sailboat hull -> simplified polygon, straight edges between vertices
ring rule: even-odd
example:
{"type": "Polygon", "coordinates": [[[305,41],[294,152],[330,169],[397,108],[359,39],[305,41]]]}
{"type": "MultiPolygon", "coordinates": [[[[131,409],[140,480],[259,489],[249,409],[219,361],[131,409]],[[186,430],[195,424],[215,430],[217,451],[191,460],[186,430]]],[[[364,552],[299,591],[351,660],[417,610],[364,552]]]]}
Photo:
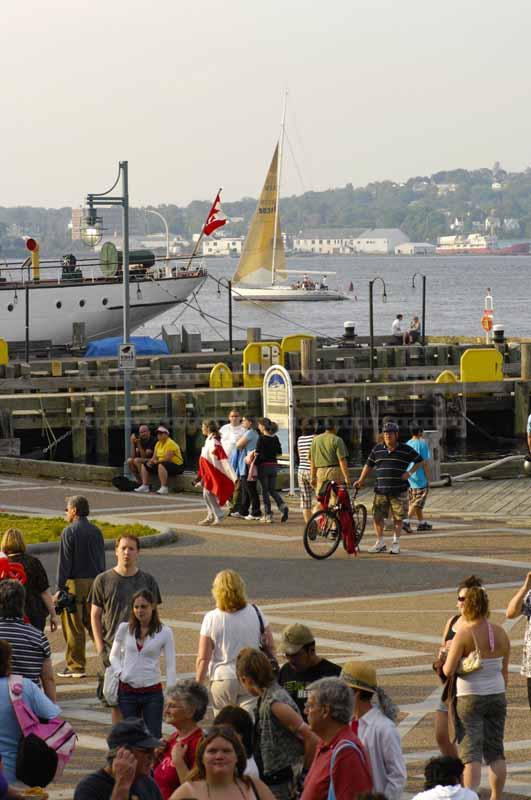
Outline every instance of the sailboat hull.
{"type": "Polygon", "coordinates": [[[310,302],[339,301],[347,299],[345,295],[337,291],[329,289],[321,289],[317,288],[313,289],[293,288],[290,286],[276,286],[257,288],[237,287],[232,288],[232,296],[235,301],[272,302],[310,302]]]}

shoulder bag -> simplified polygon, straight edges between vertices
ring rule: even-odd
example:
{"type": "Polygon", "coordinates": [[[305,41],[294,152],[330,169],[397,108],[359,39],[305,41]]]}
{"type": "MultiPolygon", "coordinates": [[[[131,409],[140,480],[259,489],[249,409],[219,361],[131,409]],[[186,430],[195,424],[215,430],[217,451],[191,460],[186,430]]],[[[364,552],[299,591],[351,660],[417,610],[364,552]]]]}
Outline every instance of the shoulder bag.
{"type": "Polygon", "coordinates": [[[327,800],[336,800],[335,788],[333,781],[333,771],[338,754],[343,750],[347,749],[351,749],[356,751],[363,765],[369,776],[373,775],[371,769],[367,762],[367,758],[363,750],[354,742],[348,739],[343,739],[338,744],[333,751],[330,763],[329,779],[330,778],[327,800]]]}
{"type": "Polygon", "coordinates": [[[468,654],[468,655],[461,658],[457,672],[458,675],[465,675],[477,671],[482,668],[482,659],[480,650],[474,633],[471,631],[472,636],[474,641],[475,649],[468,654]]]}
{"type": "Polygon", "coordinates": [[[8,680],[9,694],[13,709],[22,732],[17,754],[15,775],[19,780],[31,787],[39,786],[44,787],[61,776],[75,749],[77,737],[75,731],[69,723],[58,718],[42,723],[32,709],[27,706],[22,699],[23,687],[23,678],[19,675],[11,675],[8,680]]]}
{"type": "Polygon", "coordinates": [[[277,677],[280,671],[280,666],[276,657],[267,644],[265,634],[265,627],[263,618],[256,604],[252,604],[255,611],[258,617],[260,628],[260,649],[268,659],[275,675],[277,677]]]}

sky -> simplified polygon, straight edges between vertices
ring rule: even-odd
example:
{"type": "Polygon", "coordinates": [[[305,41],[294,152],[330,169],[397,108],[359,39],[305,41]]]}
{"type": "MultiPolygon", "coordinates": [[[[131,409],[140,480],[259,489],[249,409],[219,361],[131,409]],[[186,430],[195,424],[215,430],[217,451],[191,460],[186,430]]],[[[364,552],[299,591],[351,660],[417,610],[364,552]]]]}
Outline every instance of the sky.
{"type": "Polygon", "coordinates": [[[6,0],[0,32],[1,103],[0,122],[0,206],[25,205],[56,207],[81,204],[87,192],[103,192],[113,184],[120,160],[128,160],[131,205],[187,204],[194,199],[212,199],[220,186],[225,201],[258,195],[279,134],[284,92],[288,89],[287,134],[282,183],[284,195],[386,179],[399,181],[445,169],[491,167],[496,160],[507,170],[522,170],[531,163],[531,104],[529,100],[531,5],[525,0],[345,0],[314,2],[298,0],[88,0],[6,0]]]}

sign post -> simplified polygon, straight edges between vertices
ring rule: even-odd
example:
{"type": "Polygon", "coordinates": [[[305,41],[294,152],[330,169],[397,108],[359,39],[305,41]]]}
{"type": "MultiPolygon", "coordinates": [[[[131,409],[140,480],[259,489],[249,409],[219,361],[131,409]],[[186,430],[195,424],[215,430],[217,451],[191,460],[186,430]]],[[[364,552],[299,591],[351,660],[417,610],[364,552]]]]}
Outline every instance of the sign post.
{"type": "Polygon", "coordinates": [[[491,343],[491,333],[493,325],[493,318],[494,312],[493,297],[490,288],[487,288],[484,304],[484,313],[481,320],[482,327],[485,332],[485,341],[487,345],[491,343]]]}
{"type": "Polygon", "coordinates": [[[289,372],[283,367],[279,365],[273,365],[268,368],[263,379],[263,415],[272,419],[278,426],[277,434],[282,446],[282,454],[278,461],[289,465],[289,495],[294,497],[295,491],[295,421],[293,387],[289,372]]]}

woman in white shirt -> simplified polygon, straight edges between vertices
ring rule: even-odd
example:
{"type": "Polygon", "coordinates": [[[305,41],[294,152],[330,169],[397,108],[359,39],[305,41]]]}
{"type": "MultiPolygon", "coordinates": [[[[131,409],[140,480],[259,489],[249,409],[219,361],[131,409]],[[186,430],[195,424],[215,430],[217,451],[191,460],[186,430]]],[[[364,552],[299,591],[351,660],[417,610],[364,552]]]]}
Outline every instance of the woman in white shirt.
{"type": "Polygon", "coordinates": [[[236,674],[236,660],[240,650],[246,647],[259,649],[262,644],[266,646],[269,652],[274,653],[274,645],[271,631],[266,619],[258,607],[249,604],[247,600],[245,582],[239,574],[232,570],[223,570],[216,575],[212,587],[212,593],[217,607],[205,615],[202,623],[196,665],[196,680],[203,683],[210,678],[210,690],[214,713],[218,713],[225,705],[238,705],[253,714],[257,699],[242,688],[236,674]]]}
{"type": "Polygon", "coordinates": [[[176,681],[175,652],[173,635],[171,629],[160,622],[155,598],[149,590],[143,589],[133,594],[130,620],[119,625],[110,654],[111,667],[119,677],[118,705],[123,717],[141,717],[154,737],[161,738],[163,707],[163,692],[161,679],[160,658],[163,652],[165,657],[167,687],[173,686],[176,681]]]}

